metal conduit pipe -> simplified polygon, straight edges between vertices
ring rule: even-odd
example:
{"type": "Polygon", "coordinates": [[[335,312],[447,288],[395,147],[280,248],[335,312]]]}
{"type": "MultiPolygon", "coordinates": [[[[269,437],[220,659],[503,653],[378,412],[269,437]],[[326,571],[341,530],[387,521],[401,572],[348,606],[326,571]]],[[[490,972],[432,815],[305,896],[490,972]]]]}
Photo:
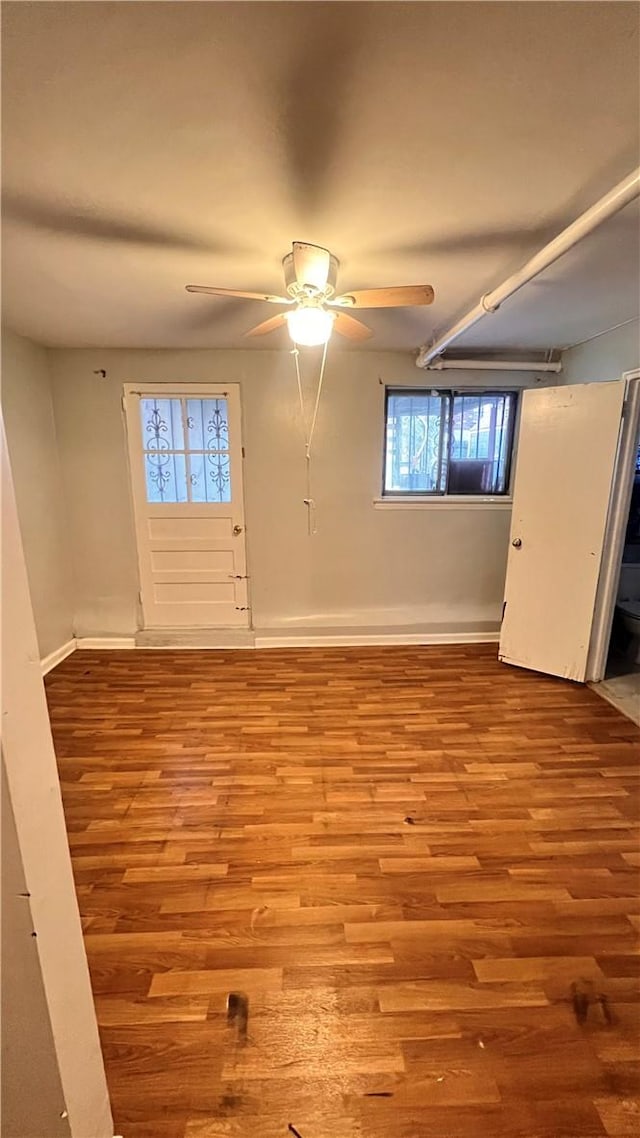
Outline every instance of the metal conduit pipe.
{"type": "Polygon", "coordinates": [[[560,361],[553,361],[535,362],[531,361],[483,360],[445,359],[439,358],[426,365],[426,370],[446,370],[450,369],[467,370],[490,370],[494,371],[503,370],[507,371],[548,372],[558,373],[562,371],[562,365],[560,361]]]}
{"type": "Polygon", "coordinates": [[[495,312],[502,303],[532,279],[537,276],[601,224],[622,209],[640,194],[640,167],[638,167],[533,256],[517,271],[496,288],[488,293],[444,334],[431,344],[420,349],[416,361],[417,367],[424,368],[455,340],[489,313],[495,312]]]}

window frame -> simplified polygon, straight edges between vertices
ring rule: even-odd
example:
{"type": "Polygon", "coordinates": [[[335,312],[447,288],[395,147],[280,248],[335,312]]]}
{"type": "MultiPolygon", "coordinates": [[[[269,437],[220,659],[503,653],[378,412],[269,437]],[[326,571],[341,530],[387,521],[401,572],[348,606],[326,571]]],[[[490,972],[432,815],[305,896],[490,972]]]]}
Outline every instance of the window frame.
{"type": "Polygon", "coordinates": [[[513,465],[516,437],[516,426],[519,420],[521,400],[519,388],[441,387],[426,387],[385,385],[383,429],[382,478],[381,496],[375,501],[381,504],[409,502],[418,503],[422,501],[429,504],[440,501],[478,503],[490,501],[502,503],[511,497],[513,465]],[[449,463],[455,398],[466,396],[511,396],[513,400],[513,411],[507,429],[506,456],[504,490],[477,494],[449,492],[449,463]],[[386,490],[387,458],[387,441],[389,398],[396,395],[420,395],[445,397],[449,399],[448,421],[446,427],[441,427],[439,464],[441,470],[445,455],[443,436],[447,437],[446,468],[446,482],[443,490],[386,490]]]}

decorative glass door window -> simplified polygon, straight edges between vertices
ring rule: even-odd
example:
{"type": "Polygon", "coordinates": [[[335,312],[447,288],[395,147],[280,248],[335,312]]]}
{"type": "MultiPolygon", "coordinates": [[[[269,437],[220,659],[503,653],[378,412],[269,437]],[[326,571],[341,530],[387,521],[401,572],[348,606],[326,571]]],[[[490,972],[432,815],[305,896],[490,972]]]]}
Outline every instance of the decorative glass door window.
{"type": "Polygon", "coordinates": [[[229,433],[227,399],[223,397],[209,398],[176,398],[142,397],[140,401],[141,426],[147,501],[151,503],[231,503],[229,433]]]}

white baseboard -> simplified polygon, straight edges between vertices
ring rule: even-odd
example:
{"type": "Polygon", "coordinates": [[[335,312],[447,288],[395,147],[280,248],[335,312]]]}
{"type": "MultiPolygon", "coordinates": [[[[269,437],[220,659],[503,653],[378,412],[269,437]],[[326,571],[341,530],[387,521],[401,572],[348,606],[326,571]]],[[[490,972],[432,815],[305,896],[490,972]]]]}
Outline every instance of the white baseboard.
{"type": "Polygon", "coordinates": [[[76,646],[79,650],[92,649],[122,650],[125,649],[134,649],[136,646],[134,637],[81,637],[76,639],[76,646]]]}
{"type": "Polygon", "coordinates": [[[192,638],[183,634],[173,637],[167,634],[138,635],[138,637],[79,637],[42,661],[43,674],[57,664],[74,650],[138,650],[145,651],[162,649],[177,650],[203,649],[218,650],[323,647],[334,647],[424,645],[451,645],[493,643],[499,642],[499,631],[439,632],[398,630],[391,632],[378,631],[372,627],[368,630],[339,631],[299,630],[292,634],[283,634],[278,630],[262,630],[244,634],[243,642],[232,635],[228,638],[223,636],[206,638],[196,635],[192,638]]]}
{"type": "Polygon", "coordinates": [[[76,642],[75,638],[72,638],[64,644],[40,660],[42,676],[47,674],[55,667],[76,650],[76,642]]]}
{"type": "Polygon", "coordinates": [[[417,632],[401,632],[388,634],[372,631],[368,633],[323,634],[318,632],[294,635],[256,635],[255,649],[299,647],[318,647],[406,645],[446,645],[484,643],[495,643],[499,641],[499,632],[439,633],[417,632]]]}

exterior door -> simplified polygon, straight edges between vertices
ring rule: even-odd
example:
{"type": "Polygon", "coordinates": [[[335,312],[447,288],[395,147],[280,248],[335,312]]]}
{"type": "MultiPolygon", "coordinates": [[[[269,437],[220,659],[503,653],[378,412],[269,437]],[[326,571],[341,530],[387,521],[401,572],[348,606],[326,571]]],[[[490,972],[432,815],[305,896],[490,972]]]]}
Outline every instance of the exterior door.
{"type": "Polygon", "coordinates": [[[523,400],[514,487],[511,533],[505,592],[505,604],[498,658],[507,663],[579,681],[587,679],[588,660],[612,487],[615,474],[625,392],[625,380],[608,383],[592,383],[525,391],[523,400]]]}
{"type": "Polygon", "coordinates": [[[248,627],[249,621],[243,493],[240,400],[238,385],[127,385],[124,396],[136,532],[143,628],[193,628],[248,627]]]}

